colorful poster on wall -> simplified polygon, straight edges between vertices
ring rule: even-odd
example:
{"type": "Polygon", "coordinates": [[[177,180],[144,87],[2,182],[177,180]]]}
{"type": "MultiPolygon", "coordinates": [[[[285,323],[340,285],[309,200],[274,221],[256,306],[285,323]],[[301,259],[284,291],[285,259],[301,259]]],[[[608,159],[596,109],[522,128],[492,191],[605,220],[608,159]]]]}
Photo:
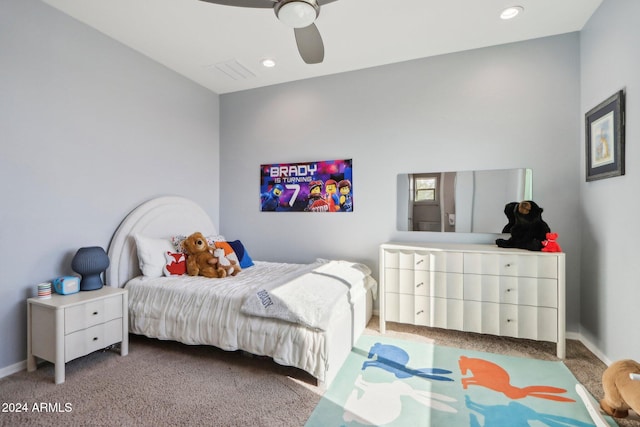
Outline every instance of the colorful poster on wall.
{"type": "Polygon", "coordinates": [[[299,163],[291,163],[267,164],[261,165],[260,200],[260,211],[293,212],[353,212],[353,192],[352,159],[344,160],[333,160],[299,163]]]}

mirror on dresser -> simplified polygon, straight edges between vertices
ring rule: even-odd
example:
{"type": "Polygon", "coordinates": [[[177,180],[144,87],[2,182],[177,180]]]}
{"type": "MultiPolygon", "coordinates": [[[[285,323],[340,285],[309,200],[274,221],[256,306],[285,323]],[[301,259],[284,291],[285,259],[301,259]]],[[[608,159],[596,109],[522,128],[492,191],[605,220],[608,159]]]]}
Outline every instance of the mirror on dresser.
{"type": "Polygon", "coordinates": [[[399,174],[397,178],[397,230],[402,231],[409,231],[501,233],[506,221],[504,206],[511,201],[532,200],[532,169],[520,168],[514,169],[432,172],[399,174]]]}

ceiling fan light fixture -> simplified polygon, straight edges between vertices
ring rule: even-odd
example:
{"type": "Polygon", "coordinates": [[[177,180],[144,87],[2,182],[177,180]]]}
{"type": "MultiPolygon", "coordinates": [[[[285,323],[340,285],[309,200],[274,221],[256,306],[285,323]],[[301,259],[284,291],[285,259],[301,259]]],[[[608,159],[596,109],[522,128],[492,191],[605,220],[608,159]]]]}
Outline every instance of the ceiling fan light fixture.
{"type": "Polygon", "coordinates": [[[319,7],[316,0],[282,0],[275,5],[275,12],[278,19],[286,25],[293,28],[303,28],[312,24],[319,15],[319,7]]]}
{"type": "Polygon", "coordinates": [[[512,19],[514,18],[522,12],[525,10],[522,6],[513,6],[507,8],[503,10],[500,16],[501,19],[506,20],[512,19]]]}

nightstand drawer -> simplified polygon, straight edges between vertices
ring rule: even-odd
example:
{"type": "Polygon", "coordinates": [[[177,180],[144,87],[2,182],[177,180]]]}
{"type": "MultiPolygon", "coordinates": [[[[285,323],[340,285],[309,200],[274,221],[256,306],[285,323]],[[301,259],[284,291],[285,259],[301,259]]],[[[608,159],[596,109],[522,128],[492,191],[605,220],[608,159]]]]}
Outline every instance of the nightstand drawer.
{"type": "Polygon", "coordinates": [[[70,307],[65,309],[65,335],[102,323],[118,318],[122,318],[122,295],[115,296],[101,299],[70,307]]]}
{"type": "Polygon", "coordinates": [[[105,323],[96,325],[89,328],[72,333],[65,337],[65,362],[72,360],[108,346],[123,341],[122,330],[122,317],[105,323]]]}

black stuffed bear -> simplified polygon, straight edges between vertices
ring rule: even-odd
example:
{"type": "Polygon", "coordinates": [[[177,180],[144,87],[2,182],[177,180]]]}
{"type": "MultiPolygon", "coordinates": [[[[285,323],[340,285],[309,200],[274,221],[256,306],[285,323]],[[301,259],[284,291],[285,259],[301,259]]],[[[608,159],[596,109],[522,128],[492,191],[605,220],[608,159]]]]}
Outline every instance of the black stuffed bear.
{"type": "Polygon", "coordinates": [[[495,243],[500,247],[505,248],[518,248],[533,251],[540,251],[543,246],[542,241],[546,240],[546,234],[550,232],[550,228],[541,216],[543,209],[532,201],[523,201],[521,202],[512,202],[507,204],[504,210],[509,222],[504,228],[502,232],[511,234],[511,237],[507,240],[501,238],[497,239],[495,243]]]}

